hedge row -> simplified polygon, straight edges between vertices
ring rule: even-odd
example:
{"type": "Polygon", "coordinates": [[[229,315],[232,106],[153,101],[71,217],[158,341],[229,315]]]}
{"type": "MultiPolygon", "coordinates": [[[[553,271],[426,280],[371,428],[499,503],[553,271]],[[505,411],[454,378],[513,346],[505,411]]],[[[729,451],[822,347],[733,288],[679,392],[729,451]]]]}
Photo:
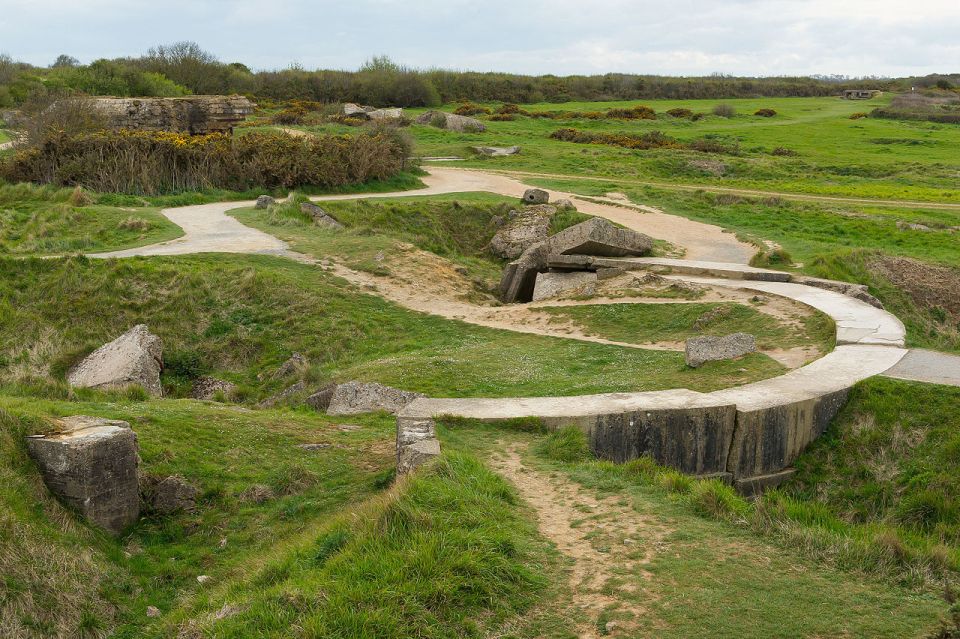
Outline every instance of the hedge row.
{"type": "Polygon", "coordinates": [[[38,147],[21,150],[0,166],[0,177],[11,182],[28,182],[66,186],[80,185],[97,191],[152,195],[209,189],[294,188],[305,186],[336,187],[391,177],[401,170],[409,153],[409,145],[401,135],[388,128],[358,135],[299,137],[266,133],[253,133],[233,137],[222,134],[187,136],[162,132],[136,131],[97,132],[73,136],[63,135],[48,139],[38,147]]]}

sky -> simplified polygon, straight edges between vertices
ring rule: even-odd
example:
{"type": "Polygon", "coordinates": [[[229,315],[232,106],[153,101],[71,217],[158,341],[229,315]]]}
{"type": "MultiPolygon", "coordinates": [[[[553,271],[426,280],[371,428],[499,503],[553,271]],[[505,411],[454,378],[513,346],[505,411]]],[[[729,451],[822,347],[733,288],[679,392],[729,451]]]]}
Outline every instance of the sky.
{"type": "Polygon", "coordinates": [[[304,68],[355,69],[372,55],[387,55],[404,66],[559,75],[616,72],[669,75],[795,75],[902,76],[960,72],[960,0],[596,0],[221,0],[0,0],[0,52],[37,65],[49,65],[60,53],[70,54],[85,63],[102,57],[138,56],[154,45],[192,39],[224,62],[242,62],[253,69],[281,69],[296,64],[304,68]]]}

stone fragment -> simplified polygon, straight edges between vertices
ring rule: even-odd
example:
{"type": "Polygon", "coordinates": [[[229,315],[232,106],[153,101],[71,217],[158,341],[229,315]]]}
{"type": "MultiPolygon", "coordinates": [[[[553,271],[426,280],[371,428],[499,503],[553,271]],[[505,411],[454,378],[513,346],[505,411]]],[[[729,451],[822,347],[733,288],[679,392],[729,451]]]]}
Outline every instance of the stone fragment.
{"type": "Polygon", "coordinates": [[[157,607],[153,606],[147,606],[146,611],[146,616],[151,618],[155,618],[160,616],[161,612],[157,607]]]}
{"type": "Polygon", "coordinates": [[[270,408],[298,394],[305,390],[306,386],[305,382],[300,381],[269,397],[261,401],[257,404],[257,408],[270,408]]]}
{"type": "Polygon", "coordinates": [[[570,199],[562,198],[555,201],[554,204],[558,209],[563,210],[575,210],[576,208],[572,201],[570,199]]]}
{"type": "Polygon", "coordinates": [[[436,436],[434,423],[432,419],[416,419],[398,418],[397,425],[397,475],[407,474],[440,454],[440,443],[436,436]]]}
{"type": "Polygon", "coordinates": [[[616,267],[598,267],[596,270],[597,279],[601,281],[618,277],[627,273],[626,268],[616,267]]]}
{"type": "Polygon", "coordinates": [[[312,394],[305,399],[305,403],[316,411],[322,412],[327,410],[329,406],[337,386],[335,383],[331,383],[312,394]]]}
{"type": "Polygon", "coordinates": [[[117,534],[138,519],[139,511],[137,437],[126,422],[86,416],[73,416],[58,420],[56,433],[28,437],[26,441],[29,454],[37,464],[48,488],[55,497],[77,511],[89,521],[113,534],[117,534]]]}
{"type": "Polygon", "coordinates": [[[524,191],[522,198],[522,201],[526,204],[546,204],[549,200],[549,193],[543,189],[532,188],[524,191]]]}
{"type": "Polygon", "coordinates": [[[211,377],[201,377],[195,380],[191,390],[190,397],[199,400],[214,400],[218,394],[222,394],[226,398],[230,398],[237,389],[236,385],[224,380],[211,377]]]}
{"type": "Polygon", "coordinates": [[[551,219],[556,212],[556,208],[549,205],[538,205],[510,211],[505,222],[490,241],[488,248],[493,254],[506,259],[516,259],[529,247],[547,239],[549,235],[549,228],[551,219]]]}
{"type": "Polygon", "coordinates": [[[417,118],[416,122],[420,124],[427,124],[451,131],[458,132],[484,132],[486,129],[485,124],[474,118],[435,110],[431,110],[424,113],[417,118]]]}
{"type": "Polygon", "coordinates": [[[196,577],[197,582],[202,585],[210,581],[211,577],[208,575],[200,575],[196,577]]]}
{"type": "Polygon", "coordinates": [[[310,202],[303,202],[300,206],[301,212],[311,216],[315,224],[319,226],[336,229],[344,228],[344,225],[320,207],[310,202]]]}
{"type": "Polygon", "coordinates": [[[77,364],[67,374],[67,382],[74,387],[102,389],[119,389],[131,386],[141,386],[152,396],[162,396],[160,377],[162,366],[162,342],[160,338],[150,333],[146,325],[138,324],[116,339],[100,347],[77,364]]]}
{"type": "Polygon", "coordinates": [[[755,336],[742,332],[724,336],[699,336],[691,338],[686,341],[685,354],[687,366],[696,368],[707,362],[734,359],[753,352],[757,350],[755,336]]]}
{"type": "Polygon", "coordinates": [[[172,475],[161,479],[148,476],[143,477],[141,481],[141,491],[144,501],[151,510],[161,515],[169,515],[184,511],[191,512],[195,509],[196,501],[199,491],[182,476],[178,475],[172,475]]]}
{"type": "Polygon", "coordinates": [[[500,157],[518,154],[521,150],[520,146],[499,147],[487,146],[476,146],[471,148],[478,154],[493,157],[500,157]]]}
{"type": "Polygon", "coordinates": [[[299,352],[294,352],[277,370],[272,377],[276,378],[280,378],[289,376],[304,371],[308,366],[308,359],[299,352]]]}
{"type": "Polygon", "coordinates": [[[589,296],[595,294],[598,277],[597,272],[583,271],[576,271],[572,272],[547,272],[538,274],[531,301],[538,301],[564,295],[568,296],[580,295],[589,296]]]}
{"type": "Polygon", "coordinates": [[[368,118],[372,120],[388,120],[399,119],[403,117],[403,108],[385,108],[375,109],[367,112],[368,118]]]}
{"type": "Polygon", "coordinates": [[[345,103],[342,108],[343,114],[348,117],[354,117],[359,116],[365,118],[367,115],[367,109],[364,107],[354,103],[345,103]]]}
{"type": "Polygon", "coordinates": [[[275,199],[268,195],[260,195],[257,199],[255,205],[255,209],[266,209],[271,205],[275,204],[275,199]]]}
{"type": "Polygon", "coordinates": [[[326,412],[331,415],[348,415],[379,411],[396,413],[418,398],[425,397],[423,394],[401,390],[376,383],[366,383],[351,381],[337,386],[326,412]]]}

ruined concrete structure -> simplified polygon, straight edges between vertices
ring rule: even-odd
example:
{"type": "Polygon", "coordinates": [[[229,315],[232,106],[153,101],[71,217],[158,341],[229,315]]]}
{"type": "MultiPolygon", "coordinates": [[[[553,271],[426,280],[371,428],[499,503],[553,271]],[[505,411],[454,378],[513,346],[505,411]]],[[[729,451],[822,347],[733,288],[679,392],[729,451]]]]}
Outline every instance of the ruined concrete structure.
{"type": "Polygon", "coordinates": [[[219,132],[231,133],[235,125],[243,121],[245,117],[253,112],[255,105],[243,96],[188,96],[175,98],[129,98],[97,97],[92,100],[97,109],[106,116],[111,127],[118,129],[161,131],[199,135],[219,132]]]}

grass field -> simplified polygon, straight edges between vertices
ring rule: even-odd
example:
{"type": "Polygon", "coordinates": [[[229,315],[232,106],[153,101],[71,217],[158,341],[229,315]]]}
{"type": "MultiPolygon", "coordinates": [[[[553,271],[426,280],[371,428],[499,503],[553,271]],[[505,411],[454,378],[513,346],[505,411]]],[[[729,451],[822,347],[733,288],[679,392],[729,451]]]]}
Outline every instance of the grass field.
{"type": "MultiPolygon", "coordinates": [[[[511,122],[484,121],[486,133],[458,133],[415,124],[410,129],[416,142],[415,152],[422,156],[461,156],[468,159],[455,165],[658,182],[713,185],[818,194],[960,202],[955,178],[959,162],[954,150],[960,141],[960,128],[955,125],[849,117],[889,103],[889,96],[866,101],[849,101],[836,98],[766,98],[762,99],[575,103],[522,105],[528,111],[601,111],[644,104],[657,111],[657,120],[555,120],[518,116],[511,122]],[[672,150],[638,151],[594,144],[582,145],[548,139],[553,131],[566,127],[592,132],[638,134],[657,130],[684,142],[701,139],[738,147],[736,156],[672,150]],[[474,145],[521,145],[522,152],[515,156],[493,159],[477,157],[469,148],[474,145]],[[697,121],[665,115],[666,110],[684,108],[709,115],[697,121]],[[731,105],[737,114],[729,119],[709,114],[720,102],[731,105]],[[773,108],[778,114],[769,118],[752,115],[760,108],[773,108]],[[785,149],[790,155],[773,155],[774,149],[785,149]]],[[[300,127],[312,131],[347,132],[352,128],[340,125],[300,127]]],[[[409,115],[414,118],[420,111],[410,109],[409,115]]]]}

